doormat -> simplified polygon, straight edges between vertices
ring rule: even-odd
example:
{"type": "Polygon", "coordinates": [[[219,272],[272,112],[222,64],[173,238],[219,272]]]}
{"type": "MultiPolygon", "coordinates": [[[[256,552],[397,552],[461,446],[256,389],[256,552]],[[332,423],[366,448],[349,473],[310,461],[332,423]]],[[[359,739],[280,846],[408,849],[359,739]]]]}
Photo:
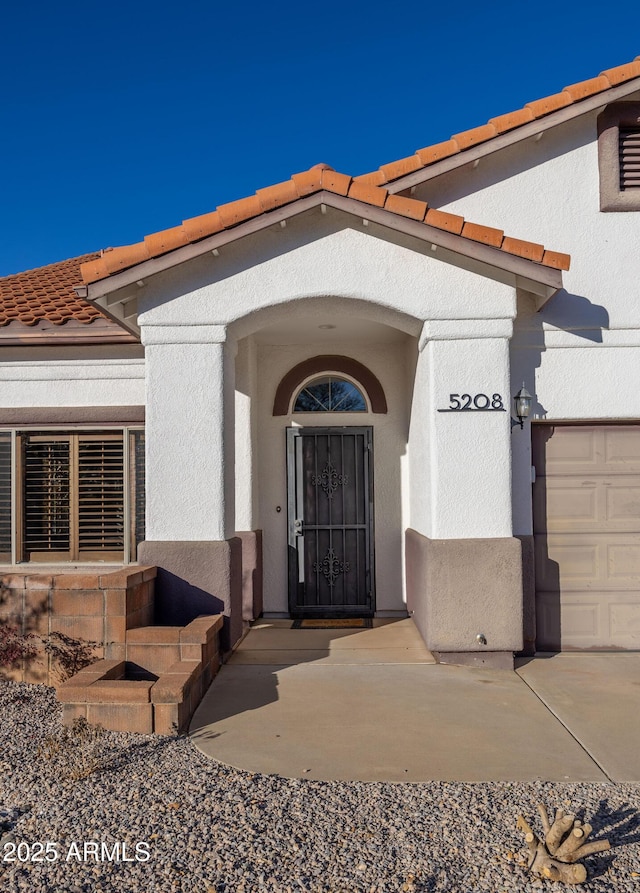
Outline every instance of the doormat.
{"type": "Polygon", "coordinates": [[[371,618],[351,618],[331,619],[314,618],[293,621],[292,629],[363,629],[372,628],[372,622],[371,618]]]}

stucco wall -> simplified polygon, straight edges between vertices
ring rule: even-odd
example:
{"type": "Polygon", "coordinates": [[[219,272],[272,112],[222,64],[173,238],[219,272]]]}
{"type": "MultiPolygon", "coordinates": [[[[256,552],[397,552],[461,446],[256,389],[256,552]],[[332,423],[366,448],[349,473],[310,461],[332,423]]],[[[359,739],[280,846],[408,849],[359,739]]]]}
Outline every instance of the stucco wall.
{"type": "Polygon", "coordinates": [[[3,348],[0,360],[0,407],[112,406],[145,405],[144,359],[141,346],[137,345],[121,346],[3,348]]]}
{"type": "MultiPolygon", "coordinates": [[[[571,269],[563,275],[565,287],[538,313],[531,297],[521,292],[511,348],[511,394],[518,390],[523,380],[535,399],[532,417],[550,419],[640,419],[640,391],[633,387],[640,364],[640,253],[638,249],[639,213],[600,212],[596,111],[546,133],[538,141],[530,140],[483,158],[475,169],[469,166],[430,182],[416,192],[416,197],[428,195],[431,205],[464,215],[467,219],[502,229],[509,235],[543,243],[547,247],[572,254],[571,269]]],[[[526,432],[513,431],[513,494],[514,534],[531,534],[530,437],[526,432]]]]}
{"type": "MultiPolygon", "coordinates": [[[[261,327],[250,317],[255,312],[305,299],[330,295],[377,306],[381,311],[393,312],[384,321],[415,335],[423,319],[461,319],[504,314],[502,285],[440,259],[443,252],[431,252],[429,245],[372,225],[359,228],[353,217],[335,212],[322,216],[318,210],[293,218],[286,228],[263,232],[224,247],[217,258],[210,254],[154,277],[138,296],[140,326],[158,326],[218,324],[227,325],[245,319],[237,328],[236,337],[242,337],[261,327]],[[394,310],[408,316],[401,321],[394,310]]],[[[290,305],[288,313],[306,308],[290,305]]]]}

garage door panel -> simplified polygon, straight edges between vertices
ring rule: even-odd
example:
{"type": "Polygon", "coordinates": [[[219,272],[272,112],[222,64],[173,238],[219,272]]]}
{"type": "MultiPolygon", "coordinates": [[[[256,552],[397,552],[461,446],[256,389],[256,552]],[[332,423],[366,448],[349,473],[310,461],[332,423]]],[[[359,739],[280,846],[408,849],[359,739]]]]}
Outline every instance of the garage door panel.
{"type": "Polygon", "coordinates": [[[605,502],[605,519],[607,526],[624,524],[631,529],[637,529],[640,525],[640,478],[626,476],[624,481],[614,480],[607,482],[603,482],[606,489],[605,502]]]}
{"type": "Polygon", "coordinates": [[[534,464],[546,467],[548,473],[554,474],[573,469],[577,466],[586,469],[596,466],[601,461],[597,447],[597,439],[594,435],[593,429],[579,427],[570,429],[563,429],[563,437],[554,436],[559,429],[540,426],[536,430],[537,437],[534,446],[534,464]]]}
{"type": "Polygon", "coordinates": [[[627,427],[608,427],[603,429],[605,441],[604,460],[611,471],[618,469],[623,473],[640,473],[640,439],[636,425],[627,427]]]}
{"type": "Polygon", "coordinates": [[[640,597],[640,537],[635,537],[632,541],[627,543],[615,542],[606,544],[607,556],[607,579],[613,584],[617,583],[633,589],[638,590],[640,597]]]}
{"type": "Polygon", "coordinates": [[[640,649],[640,606],[634,597],[624,594],[595,591],[587,592],[563,593],[561,600],[558,592],[540,592],[537,603],[537,646],[539,650],[620,648],[627,649],[640,649]]]}
{"type": "Polygon", "coordinates": [[[533,492],[537,622],[539,648],[599,649],[614,648],[640,649],[640,424],[593,426],[541,426],[533,431],[534,454],[537,458],[536,479],[533,492]]]}
{"type": "Polygon", "coordinates": [[[578,530],[599,532],[618,531],[637,531],[640,527],[640,476],[628,475],[623,477],[603,476],[583,480],[563,476],[538,478],[534,487],[533,499],[536,525],[535,532],[542,533],[546,531],[569,532],[578,530]]]}
{"type": "Polygon", "coordinates": [[[534,537],[536,562],[535,567],[537,588],[544,590],[573,590],[577,589],[630,590],[636,593],[640,601],[640,534],[614,534],[602,535],[588,533],[541,536],[534,537]]]}
{"type": "Polygon", "coordinates": [[[585,527],[597,525],[599,512],[597,502],[598,493],[595,485],[588,486],[578,485],[562,480],[558,481],[550,480],[546,489],[543,482],[536,482],[536,498],[541,518],[546,518],[547,522],[542,530],[556,530],[572,529],[577,522],[585,527]]]}
{"type": "Polygon", "coordinates": [[[592,647],[603,637],[602,606],[597,594],[577,593],[570,599],[560,599],[559,593],[540,592],[537,604],[537,650],[558,650],[562,647],[592,647]]]}
{"type": "Polygon", "coordinates": [[[562,587],[572,584],[581,588],[587,587],[591,582],[605,577],[605,571],[600,568],[602,561],[598,543],[561,543],[545,537],[536,537],[536,585],[542,590],[558,591],[562,587]]]}
{"type": "Polygon", "coordinates": [[[635,600],[616,600],[609,605],[609,613],[610,627],[612,638],[620,643],[624,641],[628,643],[625,647],[634,648],[640,648],[640,604],[635,600]]]}

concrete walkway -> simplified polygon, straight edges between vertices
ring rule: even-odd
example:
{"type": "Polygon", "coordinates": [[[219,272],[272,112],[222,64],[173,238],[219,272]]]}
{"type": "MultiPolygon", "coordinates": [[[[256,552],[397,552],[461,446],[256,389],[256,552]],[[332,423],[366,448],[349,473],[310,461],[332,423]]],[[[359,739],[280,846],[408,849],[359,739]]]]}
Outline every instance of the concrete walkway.
{"type": "Polygon", "coordinates": [[[196,745],[208,755],[227,764],[250,771],[321,780],[420,781],[640,781],[640,653],[561,654],[520,661],[516,671],[474,669],[436,665],[410,619],[398,621],[377,620],[370,630],[292,630],[290,621],[261,621],[255,625],[214,681],[193,718],[190,733],[196,745]]]}

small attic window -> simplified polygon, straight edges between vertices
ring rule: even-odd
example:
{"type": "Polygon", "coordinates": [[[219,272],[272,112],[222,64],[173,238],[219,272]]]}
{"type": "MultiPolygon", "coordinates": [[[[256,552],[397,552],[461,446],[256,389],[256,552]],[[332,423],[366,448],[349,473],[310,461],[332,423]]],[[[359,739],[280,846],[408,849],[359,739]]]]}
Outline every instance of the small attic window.
{"type": "Polygon", "coordinates": [[[600,183],[600,211],[640,211],[640,102],[619,102],[609,106],[598,116],[598,148],[600,183]]]}
{"type": "Polygon", "coordinates": [[[366,402],[362,393],[355,384],[345,379],[333,376],[323,376],[308,383],[300,389],[296,397],[293,408],[293,412],[367,412],[366,402]]]}

